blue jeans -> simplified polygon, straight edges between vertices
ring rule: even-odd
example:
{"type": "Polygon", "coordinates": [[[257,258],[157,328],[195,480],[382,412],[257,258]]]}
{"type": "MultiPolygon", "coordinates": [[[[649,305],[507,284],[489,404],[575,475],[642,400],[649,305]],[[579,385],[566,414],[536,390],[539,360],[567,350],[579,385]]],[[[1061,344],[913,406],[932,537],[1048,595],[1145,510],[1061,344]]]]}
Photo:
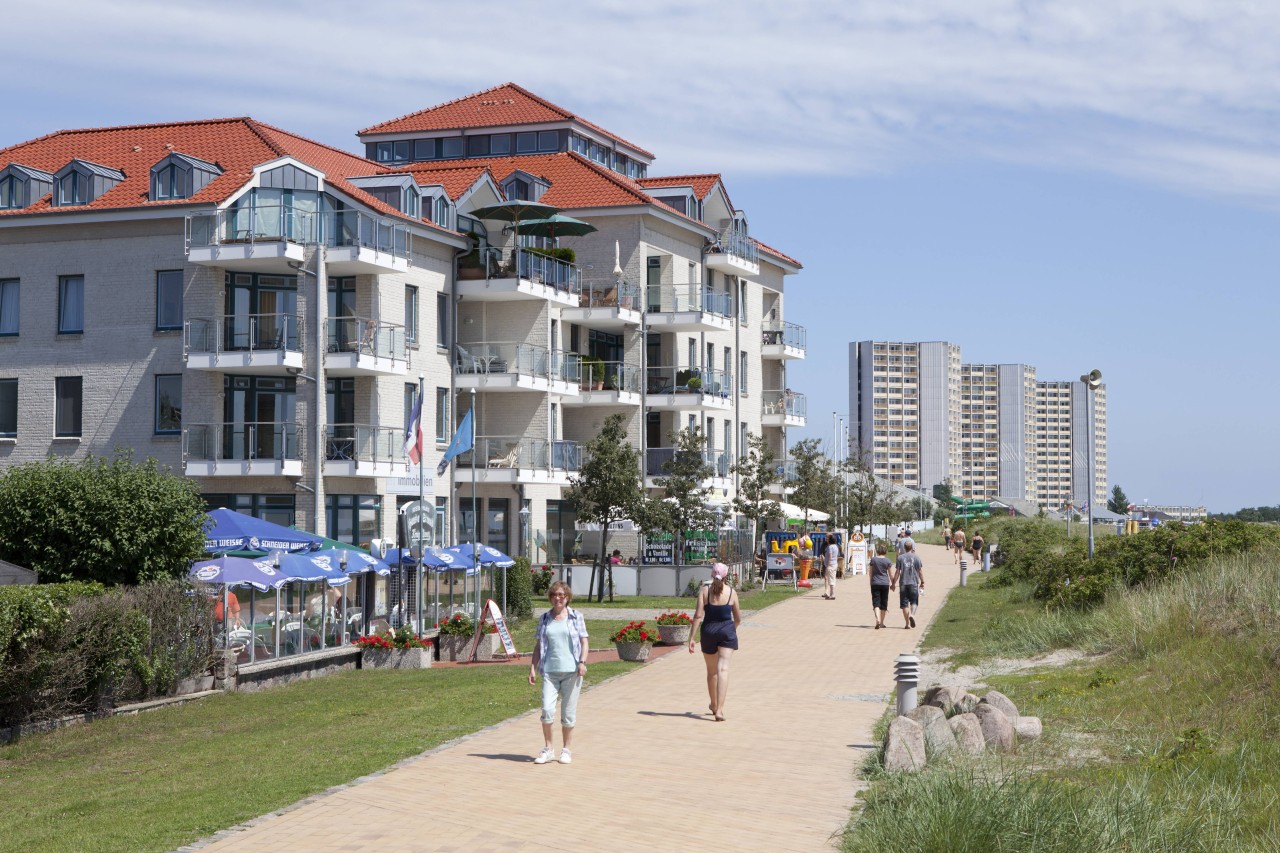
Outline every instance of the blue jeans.
{"type": "Polygon", "coordinates": [[[554,719],[556,701],[559,697],[561,709],[561,725],[566,728],[573,728],[576,721],[576,708],[581,688],[582,678],[575,672],[556,673],[547,672],[542,675],[542,704],[541,721],[546,724],[552,723],[554,719]]]}

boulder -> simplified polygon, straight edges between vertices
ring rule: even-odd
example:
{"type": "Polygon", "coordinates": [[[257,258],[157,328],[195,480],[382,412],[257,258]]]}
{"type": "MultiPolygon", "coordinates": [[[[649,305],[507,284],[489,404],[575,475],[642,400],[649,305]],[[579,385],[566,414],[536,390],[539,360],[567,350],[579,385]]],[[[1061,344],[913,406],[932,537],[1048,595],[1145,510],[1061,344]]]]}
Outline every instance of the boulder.
{"type": "Polygon", "coordinates": [[[905,716],[898,716],[891,722],[885,738],[884,765],[886,770],[894,772],[914,772],[924,769],[926,762],[924,728],[916,722],[905,716]]]}
{"type": "Polygon", "coordinates": [[[980,701],[979,697],[973,693],[963,692],[957,701],[956,708],[958,713],[972,713],[980,701]]]}
{"type": "Polygon", "coordinates": [[[925,694],[922,705],[940,708],[947,715],[952,714],[955,710],[957,698],[964,693],[961,689],[943,686],[936,686],[929,689],[925,694]]]}
{"type": "Polygon", "coordinates": [[[1019,716],[1018,710],[1014,704],[1008,697],[996,690],[990,690],[980,701],[1000,709],[1011,721],[1019,716]]]}
{"type": "Polygon", "coordinates": [[[924,705],[916,708],[904,715],[920,724],[924,730],[925,742],[928,755],[935,756],[955,750],[957,746],[954,734],[947,722],[946,716],[941,708],[931,705],[924,705]]]}
{"type": "Polygon", "coordinates": [[[984,740],[987,747],[1005,751],[1012,750],[1015,744],[1012,720],[1006,714],[993,704],[983,702],[978,705],[974,712],[980,724],[984,740]]]}
{"type": "Polygon", "coordinates": [[[1038,740],[1042,735],[1042,724],[1040,718],[1033,716],[1019,716],[1014,719],[1013,724],[1016,736],[1020,740],[1038,740]]]}
{"type": "Polygon", "coordinates": [[[984,752],[986,744],[980,721],[974,713],[963,713],[949,719],[948,723],[959,749],[970,755],[978,755],[984,752]]]}

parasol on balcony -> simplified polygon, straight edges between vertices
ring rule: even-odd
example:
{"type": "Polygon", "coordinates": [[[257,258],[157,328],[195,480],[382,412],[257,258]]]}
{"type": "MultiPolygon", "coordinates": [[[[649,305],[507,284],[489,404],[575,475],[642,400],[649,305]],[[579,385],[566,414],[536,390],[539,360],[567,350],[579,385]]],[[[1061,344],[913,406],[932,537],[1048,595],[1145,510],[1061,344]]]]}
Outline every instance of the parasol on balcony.
{"type": "Polygon", "coordinates": [[[528,235],[553,238],[579,236],[594,232],[598,229],[590,223],[558,213],[544,218],[525,220],[520,223],[521,230],[528,235]]]}

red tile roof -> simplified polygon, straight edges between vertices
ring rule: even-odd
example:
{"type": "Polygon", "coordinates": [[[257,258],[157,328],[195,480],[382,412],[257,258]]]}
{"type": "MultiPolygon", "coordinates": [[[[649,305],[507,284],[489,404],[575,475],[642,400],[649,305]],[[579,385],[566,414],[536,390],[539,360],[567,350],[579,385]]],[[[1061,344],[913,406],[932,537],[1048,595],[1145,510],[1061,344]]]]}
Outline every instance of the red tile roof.
{"type": "MultiPolygon", "coordinates": [[[[656,202],[629,179],[571,152],[466,160],[474,167],[485,167],[499,184],[518,169],[547,180],[551,185],[541,200],[564,209],[652,204],[656,202]]],[[[411,167],[415,175],[431,176],[431,182],[437,182],[435,171],[439,166],[421,164],[411,167]]]]}
{"type": "Polygon", "coordinates": [[[803,268],[803,264],[798,260],[787,255],[765,244],[757,239],[758,248],[763,253],[771,255],[785,262],[798,268],[803,268]]]}
{"type": "Polygon", "coordinates": [[[657,177],[639,179],[637,183],[641,186],[647,188],[653,188],[677,186],[691,186],[698,199],[704,199],[721,179],[720,174],[699,174],[693,175],[657,177]]]}
{"type": "Polygon", "coordinates": [[[395,167],[392,171],[410,174],[418,185],[441,185],[451,200],[456,200],[486,174],[493,175],[487,166],[469,161],[446,163],[435,162],[425,163],[412,163],[395,167]]]}
{"type": "Polygon", "coordinates": [[[652,153],[544,99],[513,83],[509,82],[363,129],[357,135],[412,132],[575,121],[652,159],[652,153]]]}

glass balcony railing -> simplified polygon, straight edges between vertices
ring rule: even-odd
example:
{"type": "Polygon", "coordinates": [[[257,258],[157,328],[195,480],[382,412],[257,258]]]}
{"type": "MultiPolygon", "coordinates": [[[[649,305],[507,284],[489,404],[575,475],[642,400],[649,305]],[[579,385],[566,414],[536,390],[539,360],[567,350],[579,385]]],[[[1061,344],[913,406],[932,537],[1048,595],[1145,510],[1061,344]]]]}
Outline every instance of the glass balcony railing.
{"type": "Polygon", "coordinates": [[[766,321],[763,328],[762,336],[764,345],[775,345],[779,344],[802,350],[807,350],[807,332],[806,328],[790,322],[766,321]]]}
{"type": "Polygon", "coordinates": [[[332,424],[326,427],[326,460],[338,462],[397,463],[402,457],[404,431],[398,428],[359,424],[332,424]]]}
{"type": "Polygon", "coordinates": [[[671,465],[682,452],[690,457],[684,461],[701,461],[706,467],[707,477],[717,477],[724,478],[730,475],[730,462],[728,453],[716,450],[709,450],[698,453],[692,453],[674,448],[647,448],[645,456],[645,476],[665,476],[670,473],[671,465]]]}
{"type": "Polygon", "coordinates": [[[579,381],[580,371],[578,354],[529,344],[509,342],[481,342],[455,344],[455,374],[514,374],[575,383],[579,381]]]}
{"type": "Polygon", "coordinates": [[[730,226],[722,229],[717,240],[717,246],[719,250],[736,256],[750,263],[755,264],[759,263],[759,249],[757,241],[739,229],[730,226]]]}
{"type": "Polygon", "coordinates": [[[579,270],[575,264],[532,250],[521,248],[512,250],[490,247],[485,249],[480,260],[468,267],[469,272],[464,274],[460,268],[459,277],[492,279],[517,278],[548,285],[568,293],[578,293],[581,287],[579,270]]]}
{"type": "Polygon", "coordinates": [[[270,351],[286,351],[301,352],[305,342],[298,314],[228,314],[214,319],[194,318],[184,324],[184,343],[187,352],[206,353],[270,351]]]}
{"type": "Polygon", "coordinates": [[[781,391],[771,390],[764,391],[762,395],[763,415],[781,414],[803,418],[807,418],[807,399],[804,394],[785,389],[781,391]]]}
{"type": "Polygon", "coordinates": [[[685,284],[681,285],[651,285],[647,287],[647,311],[665,313],[703,311],[726,317],[733,317],[733,302],[731,294],[710,290],[699,284],[685,284]]]}
{"type": "Polygon", "coordinates": [[[404,361],[407,357],[405,333],[403,326],[369,318],[355,316],[334,317],[328,320],[328,351],[334,353],[356,353],[404,361]]]}
{"type": "Polygon", "coordinates": [[[544,470],[577,471],[581,468],[583,451],[582,447],[577,441],[535,439],[517,435],[513,436],[476,436],[474,450],[460,454],[457,458],[458,466],[468,468],[544,470]]]}
{"type": "Polygon", "coordinates": [[[726,371],[694,367],[690,368],[667,366],[647,368],[646,381],[646,391],[651,394],[696,393],[727,397],[732,386],[732,375],[726,371]]]}
{"type": "Polygon", "coordinates": [[[611,390],[640,393],[640,369],[622,362],[610,361],[580,360],[579,369],[579,379],[580,389],[584,391],[597,390],[611,390]]]}
{"type": "Polygon", "coordinates": [[[406,260],[410,259],[408,226],[361,211],[351,210],[321,212],[306,206],[271,204],[254,204],[209,212],[188,214],[187,219],[187,236],[190,245],[199,247],[266,242],[319,243],[329,247],[356,247],[370,249],[406,260]]]}
{"type": "Polygon", "coordinates": [[[201,461],[299,460],[298,425],[294,422],[251,422],[245,423],[194,424],[184,428],[184,452],[187,459],[201,461]]]}
{"type": "Polygon", "coordinates": [[[617,307],[637,311],[642,310],[641,288],[634,284],[609,279],[581,281],[580,300],[580,307],[617,307]]]}

